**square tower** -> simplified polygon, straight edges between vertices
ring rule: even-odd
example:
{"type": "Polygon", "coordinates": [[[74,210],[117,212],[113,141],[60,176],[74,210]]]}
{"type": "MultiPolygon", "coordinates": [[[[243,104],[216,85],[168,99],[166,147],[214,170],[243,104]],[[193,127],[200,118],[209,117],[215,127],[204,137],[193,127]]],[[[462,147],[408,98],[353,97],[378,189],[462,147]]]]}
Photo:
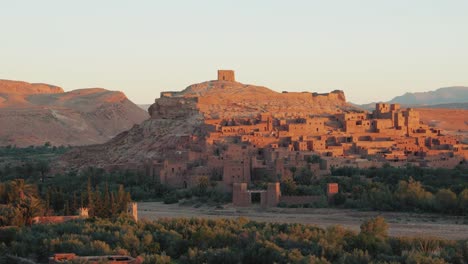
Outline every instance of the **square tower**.
{"type": "Polygon", "coordinates": [[[234,71],[232,70],[218,70],[218,81],[224,81],[235,82],[235,78],[234,71]]]}

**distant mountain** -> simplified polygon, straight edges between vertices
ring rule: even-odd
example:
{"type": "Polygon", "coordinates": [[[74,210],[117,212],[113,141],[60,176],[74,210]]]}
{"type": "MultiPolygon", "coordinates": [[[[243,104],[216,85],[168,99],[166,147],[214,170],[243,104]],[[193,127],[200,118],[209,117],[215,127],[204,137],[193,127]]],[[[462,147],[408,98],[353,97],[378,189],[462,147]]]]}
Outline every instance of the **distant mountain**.
{"type": "MultiPolygon", "coordinates": [[[[463,109],[468,109],[468,87],[460,86],[456,86],[452,87],[441,88],[434,91],[422,92],[410,93],[406,93],[403,95],[394,97],[392,100],[385,102],[388,103],[397,103],[402,105],[402,107],[429,108],[440,108],[463,109]]],[[[365,104],[360,105],[354,103],[353,105],[367,110],[371,110],[375,109],[375,102],[371,103],[365,104]]]]}
{"type": "Polygon", "coordinates": [[[151,105],[152,104],[137,104],[137,106],[146,111],[148,111],[148,110],[151,105]]]}
{"type": "Polygon", "coordinates": [[[83,145],[103,143],[120,133],[143,121],[149,117],[148,113],[133,103],[121,92],[108,90],[100,88],[80,89],[68,92],[59,87],[51,85],[30,83],[18,81],[0,80],[0,146],[11,145],[24,146],[41,145],[48,141],[53,145],[83,145]]]}
{"type": "Polygon", "coordinates": [[[423,92],[409,93],[396,97],[389,101],[389,103],[398,103],[404,105],[431,105],[440,104],[463,103],[468,102],[468,87],[459,86],[455,87],[451,87],[441,88],[434,91],[423,92]]]}

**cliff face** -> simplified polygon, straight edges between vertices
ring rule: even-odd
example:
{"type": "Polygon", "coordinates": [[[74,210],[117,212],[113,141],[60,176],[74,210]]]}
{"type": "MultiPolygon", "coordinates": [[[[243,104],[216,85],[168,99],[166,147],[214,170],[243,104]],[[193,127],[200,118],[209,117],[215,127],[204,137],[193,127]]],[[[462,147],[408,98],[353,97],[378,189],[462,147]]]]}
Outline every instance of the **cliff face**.
{"type": "Polygon", "coordinates": [[[114,165],[140,164],[149,159],[156,160],[161,160],[179,150],[186,150],[189,138],[194,137],[200,139],[206,134],[206,119],[229,118],[257,116],[258,114],[268,112],[274,115],[320,115],[333,114],[354,109],[346,103],[344,94],[341,90],[325,94],[309,93],[278,93],[265,87],[243,84],[231,81],[209,81],[189,86],[181,92],[163,92],[148,109],[151,118],[127,131],[120,134],[105,144],[83,147],[79,148],[64,155],[59,162],[63,167],[69,168],[73,167],[78,168],[85,166],[95,166],[107,168],[114,165]]]}
{"type": "Polygon", "coordinates": [[[30,83],[19,81],[4,80],[0,79],[0,94],[43,94],[62,93],[65,91],[60,87],[52,85],[40,83],[30,83]]]}
{"type": "Polygon", "coordinates": [[[62,88],[56,86],[44,84],[32,84],[24,82],[0,80],[0,145],[15,145],[20,146],[41,145],[48,141],[54,145],[81,145],[103,143],[119,133],[128,129],[136,123],[140,123],[148,117],[144,111],[127,99],[123,93],[97,88],[76,90],[69,92],[64,92],[62,88]]]}

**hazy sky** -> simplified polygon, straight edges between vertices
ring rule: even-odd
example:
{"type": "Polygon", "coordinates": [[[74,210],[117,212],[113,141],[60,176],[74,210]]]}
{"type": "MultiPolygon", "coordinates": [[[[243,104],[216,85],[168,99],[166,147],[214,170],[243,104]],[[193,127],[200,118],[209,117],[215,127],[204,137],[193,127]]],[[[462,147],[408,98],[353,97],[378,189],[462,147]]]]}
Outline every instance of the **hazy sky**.
{"type": "Polygon", "coordinates": [[[360,103],[390,99],[407,91],[426,91],[453,85],[468,85],[468,0],[402,0],[282,1],[266,0],[206,1],[202,0],[186,1],[169,0],[165,1],[103,1],[0,0],[0,79],[9,79],[56,84],[67,90],[88,87],[100,87],[123,91],[136,103],[150,103],[164,90],[180,90],[193,83],[216,79],[216,69],[232,69],[236,71],[236,79],[241,82],[266,86],[275,90],[325,92],[337,89],[344,90],[349,101],[360,103]]]}

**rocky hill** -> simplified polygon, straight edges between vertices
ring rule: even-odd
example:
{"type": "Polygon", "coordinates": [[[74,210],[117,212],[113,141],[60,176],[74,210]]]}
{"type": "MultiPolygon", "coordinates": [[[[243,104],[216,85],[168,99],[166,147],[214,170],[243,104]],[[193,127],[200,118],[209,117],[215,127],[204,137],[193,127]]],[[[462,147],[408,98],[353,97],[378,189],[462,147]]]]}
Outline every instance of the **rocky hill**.
{"type": "Polygon", "coordinates": [[[99,88],[82,89],[66,92],[60,87],[46,84],[39,84],[6,80],[0,80],[0,145],[15,145],[20,146],[41,145],[48,141],[53,145],[82,145],[102,143],[110,139],[119,133],[126,130],[148,118],[147,113],[131,102],[123,93],[99,88]]]}
{"type": "Polygon", "coordinates": [[[323,94],[304,92],[285,92],[279,93],[265,87],[243,84],[238,82],[222,81],[215,80],[192,85],[180,92],[163,92],[161,98],[156,100],[154,104],[149,108],[150,115],[154,117],[163,117],[169,114],[175,115],[178,111],[182,111],[182,105],[192,105],[191,110],[201,112],[205,117],[212,118],[241,117],[249,117],[254,116],[260,113],[269,112],[276,114],[287,115],[317,115],[329,113],[336,113],[355,109],[347,103],[343,92],[338,90],[330,93],[323,94]]]}
{"type": "Polygon", "coordinates": [[[188,148],[188,137],[204,138],[207,127],[205,119],[220,118],[253,117],[261,113],[269,112],[275,115],[318,115],[339,113],[345,111],[352,111],[356,109],[348,104],[342,91],[334,91],[329,94],[276,92],[265,87],[243,84],[238,82],[215,80],[192,85],[180,92],[162,92],[160,97],[148,108],[151,118],[127,131],[120,134],[105,144],[83,147],[66,154],[59,162],[64,167],[73,167],[77,168],[92,165],[100,167],[106,167],[114,165],[126,166],[133,163],[141,163],[148,159],[161,160],[168,155],[188,148]]]}

